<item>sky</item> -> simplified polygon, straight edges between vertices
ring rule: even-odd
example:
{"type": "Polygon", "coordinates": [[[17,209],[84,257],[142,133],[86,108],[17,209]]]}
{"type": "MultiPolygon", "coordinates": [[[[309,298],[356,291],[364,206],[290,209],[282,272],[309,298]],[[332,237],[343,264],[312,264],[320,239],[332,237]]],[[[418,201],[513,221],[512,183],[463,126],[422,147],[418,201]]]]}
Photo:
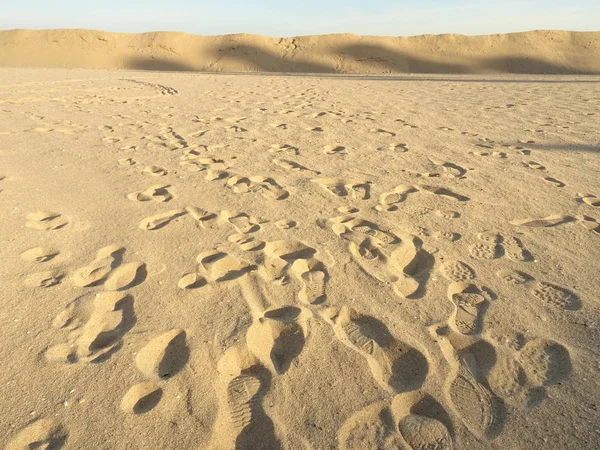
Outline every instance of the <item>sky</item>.
{"type": "Polygon", "coordinates": [[[296,1],[276,0],[213,0],[209,1],[177,0],[20,0],[16,1],[4,0],[0,17],[0,29],[28,28],[33,29],[66,28],[85,28],[119,32],[178,31],[206,35],[237,33],[253,33],[279,37],[334,33],[351,33],[367,35],[406,36],[425,34],[456,33],[475,35],[524,31],[539,29],[556,29],[580,31],[600,31],[600,0],[559,1],[553,0],[451,0],[300,0],[296,1]]]}

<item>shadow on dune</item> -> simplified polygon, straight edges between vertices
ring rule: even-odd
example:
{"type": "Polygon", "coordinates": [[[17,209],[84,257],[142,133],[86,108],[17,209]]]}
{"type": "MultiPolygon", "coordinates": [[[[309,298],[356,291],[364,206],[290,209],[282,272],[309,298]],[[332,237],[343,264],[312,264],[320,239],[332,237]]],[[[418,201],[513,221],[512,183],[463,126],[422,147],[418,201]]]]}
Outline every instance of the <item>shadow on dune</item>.
{"type": "Polygon", "coordinates": [[[339,55],[348,55],[357,62],[365,62],[379,68],[383,71],[389,73],[457,74],[479,74],[487,72],[498,72],[512,74],[597,74],[597,72],[577,71],[570,67],[549,63],[538,59],[513,57],[486,59],[474,59],[471,63],[467,64],[439,62],[411,56],[403,52],[368,44],[358,44],[342,47],[336,50],[339,55]]]}
{"type": "Polygon", "coordinates": [[[413,73],[446,74],[451,73],[458,74],[469,73],[468,68],[457,64],[444,63],[429,61],[406,55],[405,53],[388,49],[383,47],[369,44],[356,44],[338,48],[337,53],[342,56],[346,64],[353,63],[363,63],[377,68],[384,73],[413,73]]]}
{"type": "MultiPolygon", "coordinates": [[[[345,73],[348,78],[356,79],[401,80],[438,81],[458,81],[438,78],[425,79],[418,77],[414,78],[379,76],[379,74],[456,74],[469,75],[491,73],[514,74],[568,74],[591,75],[600,73],[574,69],[566,65],[553,64],[539,59],[523,57],[509,57],[486,59],[475,57],[470,62],[443,62],[407,54],[401,51],[373,44],[355,44],[332,48],[329,53],[323,54],[323,61],[309,60],[296,56],[294,50],[278,52],[258,46],[245,43],[237,44],[213,49],[204,49],[204,54],[198,55],[198,59],[189,63],[172,59],[151,57],[146,58],[136,57],[126,62],[125,68],[135,70],[168,71],[222,72],[255,74],[259,72],[277,74],[311,74],[315,76],[338,76],[345,73]],[[362,67],[373,75],[348,75],[348,72],[361,71],[362,67]]],[[[541,80],[548,82],[571,82],[567,80],[541,80]]],[[[531,82],[539,80],[511,80],[509,81],[531,82]]],[[[464,82],[482,80],[460,79],[464,82]]],[[[505,82],[510,80],[484,80],[505,82]]],[[[595,80],[584,80],[590,82],[598,82],[595,80]]]]}
{"type": "Polygon", "coordinates": [[[126,62],[125,68],[131,70],[163,71],[197,71],[191,66],[183,63],[160,58],[145,58],[137,57],[139,58],[134,58],[126,62]]]}
{"type": "Polygon", "coordinates": [[[255,46],[246,44],[240,44],[216,49],[198,58],[197,65],[164,58],[134,58],[126,62],[125,68],[132,70],[177,71],[220,72],[226,71],[229,65],[235,67],[237,71],[252,73],[260,72],[309,73],[317,74],[322,73],[337,73],[334,68],[322,63],[308,61],[280,55],[275,52],[255,46]]]}
{"type": "Polygon", "coordinates": [[[262,72],[285,72],[308,73],[336,73],[335,68],[324,63],[312,61],[308,61],[301,58],[295,59],[293,56],[289,57],[285,54],[280,55],[275,52],[255,46],[247,44],[240,44],[226,48],[221,48],[213,52],[210,56],[217,63],[226,64],[230,62],[241,64],[244,69],[262,72]]]}

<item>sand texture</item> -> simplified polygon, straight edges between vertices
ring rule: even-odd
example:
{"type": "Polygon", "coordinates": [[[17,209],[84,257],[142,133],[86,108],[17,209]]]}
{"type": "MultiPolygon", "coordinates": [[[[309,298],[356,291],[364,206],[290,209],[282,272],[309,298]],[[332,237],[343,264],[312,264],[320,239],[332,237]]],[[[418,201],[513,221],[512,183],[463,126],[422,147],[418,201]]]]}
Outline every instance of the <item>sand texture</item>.
{"type": "Polygon", "coordinates": [[[2,305],[0,309],[0,447],[10,449],[311,449],[315,450],[436,449],[600,449],[598,427],[600,339],[600,79],[587,76],[423,76],[391,77],[236,75],[52,69],[0,69],[0,221],[2,305]]]}
{"type": "Polygon", "coordinates": [[[204,36],[174,32],[156,32],[140,34],[113,33],[89,30],[14,30],[0,31],[0,67],[16,67],[93,68],[172,71],[350,73],[375,74],[398,73],[448,73],[471,74],[506,73],[541,74],[600,74],[600,32],[538,31],[520,33],[472,36],[450,34],[407,37],[383,37],[340,34],[286,38],[273,38],[259,35],[241,34],[217,36],[204,36]]]}

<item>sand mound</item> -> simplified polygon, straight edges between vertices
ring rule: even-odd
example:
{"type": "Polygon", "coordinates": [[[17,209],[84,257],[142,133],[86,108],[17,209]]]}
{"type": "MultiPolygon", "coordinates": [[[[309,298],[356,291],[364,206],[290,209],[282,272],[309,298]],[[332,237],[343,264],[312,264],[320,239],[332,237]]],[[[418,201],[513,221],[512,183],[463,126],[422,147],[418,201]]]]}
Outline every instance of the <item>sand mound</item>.
{"type": "Polygon", "coordinates": [[[217,36],[204,36],[172,32],[158,32],[139,34],[113,33],[89,30],[0,30],[0,67],[54,67],[189,71],[347,73],[381,74],[388,73],[534,73],[587,74],[600,73],[600,32],[536,31],[520,33],[479,36],[448,35],[427,35],[411,37],[381,37],[347,34],[278,38],[244,34],[217,36]]]}

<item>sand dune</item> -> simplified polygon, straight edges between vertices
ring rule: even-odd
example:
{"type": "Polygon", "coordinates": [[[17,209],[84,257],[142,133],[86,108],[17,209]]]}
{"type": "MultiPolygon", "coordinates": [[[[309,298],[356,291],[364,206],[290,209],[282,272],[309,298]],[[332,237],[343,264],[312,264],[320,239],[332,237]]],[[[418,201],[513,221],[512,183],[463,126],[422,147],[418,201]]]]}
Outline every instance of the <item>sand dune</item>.
{"type": "Polygon", "coordinates": [[[0,311],[0,447],[10,449],[224,449],[229,450],[530,449],[600,448],[596,405],[600,404],[598,365],[600,226],[600,76],[411,76],[400,80],[318,77],[69,70],[0,69],[0,225],[2,297],[0,311]]]}
{"type": "Polygon", "coordinates": [[[342,34],[277,39],[256,35],[241,34],[210,37],[172,32],[158,32],[139,34],[112,33],[88,30],[0,30],[0,67],[48,67],[198,71],[253,72],[353,73],[374,74],[397,73],[470,73],[589,74],[600,73],[600,32],[536,31],[521,33],[480,36],[449,35],[427,35],[411,37],[379,37],[342,34]]]}

